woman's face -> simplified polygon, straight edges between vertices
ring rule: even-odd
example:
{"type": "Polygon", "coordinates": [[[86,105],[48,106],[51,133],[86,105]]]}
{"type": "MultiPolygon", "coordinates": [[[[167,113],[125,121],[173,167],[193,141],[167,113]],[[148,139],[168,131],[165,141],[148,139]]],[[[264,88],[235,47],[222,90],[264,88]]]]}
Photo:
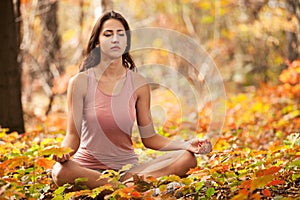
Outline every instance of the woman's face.
{"type": "Polygon", "coordinates": [[[101,52],[101,58],[107,57],[110,59],[115,59],[120,58],[123,54],[126,48],[127,44],[127,39],[126,32],[123,25],[122,24],[119,20],[113,19],[109,19],[103,23],[103,25],[99,35],[100,48],[101,52]]]}

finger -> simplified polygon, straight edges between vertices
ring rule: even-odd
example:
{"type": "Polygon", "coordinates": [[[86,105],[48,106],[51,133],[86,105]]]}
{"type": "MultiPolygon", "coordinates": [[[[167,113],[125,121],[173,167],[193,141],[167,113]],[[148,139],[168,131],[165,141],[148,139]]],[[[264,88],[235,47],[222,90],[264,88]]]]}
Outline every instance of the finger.
{"type": "Polygon", "coordinates": [[[67,159],[67,155],[65,154],[63,154],[62,159],[65,160],[67,159]]]}
{"type": "Polygon", "coordinates": [[[68,154],[64,154],[60,159],[60,161],[58,162],[63,163],[67,161],[70,159],[70,155],[68,154]]]}
{"type": "Polygon", "coordinates": [[[66,161],[70,159],[70,155],[69,154],[65,154],[63,158],[64,158],[64,161],[66,161]]]}
{"type": "Polygon", "coordinates": [[[67,154],[67,160],[71,159],[70,158],[70,154],[67,154]]]}
{"type": "Polygon", "coordinates": [[[54,161],[58,162],[59,158],[57,155],[53,155],[52,158],[54,161]]]}

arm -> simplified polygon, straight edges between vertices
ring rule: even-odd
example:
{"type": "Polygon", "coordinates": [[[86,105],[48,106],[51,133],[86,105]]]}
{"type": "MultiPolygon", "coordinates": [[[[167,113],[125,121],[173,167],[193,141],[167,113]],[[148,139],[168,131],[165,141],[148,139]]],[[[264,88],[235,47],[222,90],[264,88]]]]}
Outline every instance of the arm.
{"type": "Polygon", "coordinates": [[[156,150],[168,151],[173,150],[186,150],[190,151],[194,153],[200,153],[199,139],[195,139],[190,141],[173,141],[167,138],[156,133],[154,129],[151,115],[150,106],[150,88],[146,81],[142,79],[138,79],[139,86],[137,90],[136,89],[137,99],[136,107],[137,113],[137,121],[144,146],[156,150]]]}
{"type": "Polygon", "coordinates": [[[71,153],[63,155],[62,157],[53,156],[53,159],[57,161],[58,162],[63,162],[70,159],[71,156],[75,154],[79,147],[80,143],[81,124],[82,120],[83,101],[84,95],[85,97],[87,83],[86,79],[85,74],[81,73],[83,74],[79,74],[74,77],[70,79],[68,87],[67,101],[68,105],[68,116],[66,136],[62,142],[61,146],[64,147],[68,147],[72,149],[73,150],[71,153]]]}

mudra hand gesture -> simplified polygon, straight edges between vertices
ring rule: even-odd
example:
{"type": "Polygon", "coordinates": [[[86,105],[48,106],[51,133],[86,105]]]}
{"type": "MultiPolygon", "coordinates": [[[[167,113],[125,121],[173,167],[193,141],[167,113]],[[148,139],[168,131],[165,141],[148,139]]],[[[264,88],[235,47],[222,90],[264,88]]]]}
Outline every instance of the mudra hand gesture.
{"type": "Polygon", "coordinates": [[[211,142],[207,139],[204,140],[194,139],[190,141],[189,140],[190,145],[188,149],[190,151],[197,154],[207,154],[211,152],[212,150],[212,146],[211,142]]]}

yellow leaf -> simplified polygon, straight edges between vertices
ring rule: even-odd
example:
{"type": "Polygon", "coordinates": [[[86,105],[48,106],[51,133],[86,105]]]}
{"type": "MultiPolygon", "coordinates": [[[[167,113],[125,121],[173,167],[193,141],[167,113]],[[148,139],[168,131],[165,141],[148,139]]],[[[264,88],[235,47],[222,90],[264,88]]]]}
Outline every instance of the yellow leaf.
{"type": "Polygon", "coordinates": [[[248,199],[248,195],[247,195],[243,193],[240,193],[231,198],[231,200],[247,200],[248,199]]]}
{"type": "Polygon", "coordinates": [[[258,188],[264,187],[265,186],[272,181],[274,177],[272,176],[274,175],[269,175],[265,176],[259,177],[255,179],[251,182],[250,190],[252,191],[258,188]]]}
{"type": "Polygon", "coordinates": [[[50,146],[48,147],[47,147],[39,152],[41,156],[46,155],[44,156],[52,155],[56,155],[60,157],[64,154],[68,154],[68,153],[72,152],[72,149],[68,147],[60,147],[54,146],[50,146]]]}

